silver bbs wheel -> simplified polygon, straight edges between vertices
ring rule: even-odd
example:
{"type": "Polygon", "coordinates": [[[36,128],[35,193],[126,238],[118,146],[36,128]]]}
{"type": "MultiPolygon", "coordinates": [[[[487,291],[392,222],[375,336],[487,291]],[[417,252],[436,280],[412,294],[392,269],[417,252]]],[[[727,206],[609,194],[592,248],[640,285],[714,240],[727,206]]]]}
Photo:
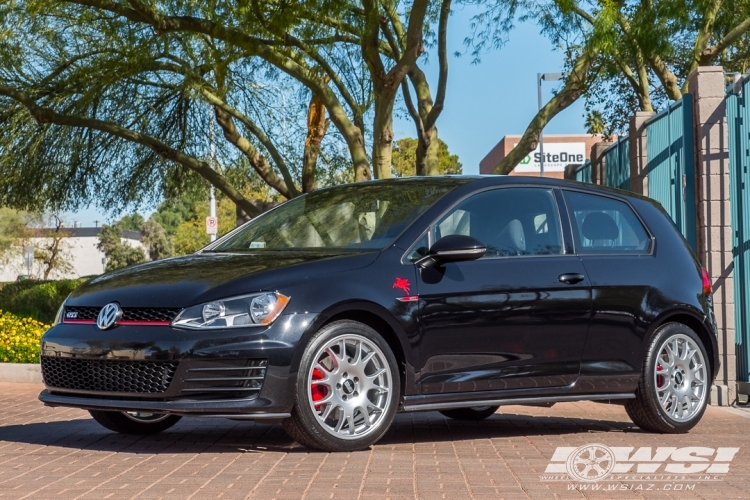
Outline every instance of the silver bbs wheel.
{"type": "Polygon", "coordinates": [[[702,409],[707,395],[707,368],[701,349],[691,337],[681,334],[676,334],[667,338],[659,348],[654,368],[654,386],[659,404],[669,418],[676,422],[684,422],[689,420],[702,409]]]}
{"type": "Polygon", "coordinates": [[[381,349],[371,341],[361,335],[345,334],[334,338],[319,348],[307,376],[307,399],[318,421],[329,434],[341,439],[357,439],[369,434],[379,428],[392,399],[392,372],[381,349]]]}

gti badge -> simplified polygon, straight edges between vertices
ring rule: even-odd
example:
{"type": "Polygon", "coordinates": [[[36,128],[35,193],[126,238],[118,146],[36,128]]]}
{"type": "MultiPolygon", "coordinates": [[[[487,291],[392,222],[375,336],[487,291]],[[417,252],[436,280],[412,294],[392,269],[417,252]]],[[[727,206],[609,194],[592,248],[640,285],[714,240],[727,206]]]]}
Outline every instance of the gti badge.
{"type": "Polygon", "coordinates": [[[115,326],[122,316],[122,311],[119,305],[113,302],[104,306],[99,313],[97,320],[97,325],[101,330],[105,330],[115,326]]]}

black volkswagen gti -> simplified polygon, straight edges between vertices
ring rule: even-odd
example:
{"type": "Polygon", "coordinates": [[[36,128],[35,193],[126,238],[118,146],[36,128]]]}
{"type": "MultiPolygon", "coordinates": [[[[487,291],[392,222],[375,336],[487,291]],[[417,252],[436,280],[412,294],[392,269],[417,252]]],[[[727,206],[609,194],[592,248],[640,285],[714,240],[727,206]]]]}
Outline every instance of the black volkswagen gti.
{"type": "Polygon", "coordinates": [[[305,446],[325,450],[358,450],[377,442],[389,428],[397,412],[436,410],[451,418],[477,420],[493,415],[499,405],[594,400],[622,402],[636,425],[653,432],[678,433],[691,429],[702,417],[719,363],[710,279],[664,211],[655,202],[620,191],[565,181],[500,176],[423,178],[376,181],[319,190],[284,203],[191,255],[143,264],[104,274],[77,289],[61,307],[55,326],[43,336],[41,364],[46,388],[39,397],[46,405],[85,408],[101,425],[116,432],[148,434],[166,430],[184,416],[280,421],[291,436],[305,446]]]}

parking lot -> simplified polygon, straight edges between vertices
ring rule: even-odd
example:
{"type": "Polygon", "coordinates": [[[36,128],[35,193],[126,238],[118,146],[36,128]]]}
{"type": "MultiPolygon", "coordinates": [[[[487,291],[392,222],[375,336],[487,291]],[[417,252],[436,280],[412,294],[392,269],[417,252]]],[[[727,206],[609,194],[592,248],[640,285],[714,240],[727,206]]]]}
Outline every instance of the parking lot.
{"type": "MultiPolygon", "coordinates": [[[[450,421],[437,412],[398,415],[394,428],[372,450],[353,453],[329,454],[310,451],[290,441],[281,427],[226,420],[185,419],[161,435],[145,437],[115,435],[98,426],[83,410],[43,407],[36,399],[41,385],[0,383],[0,498],[98,498],[261,498],[265,499],[372,498],[508,498],[750,498],[750,410],[709,408],[701,423],[689,435],[649,435],[632,426],[621,406],[592,403],[567,403],[548,408],[509,406],[481,424],[450,421]],[[558,447],[574,448],[596,442],[611,448],[674,447],[740,448],[729,463],[728,473],[708,476],[695,474],[679,475],[660,473],[613,479],[613,474],[598,482],[578,482],[545,473],[558,447]]],[[[697,461],[708,460],[698,451],[697,461]]]]}

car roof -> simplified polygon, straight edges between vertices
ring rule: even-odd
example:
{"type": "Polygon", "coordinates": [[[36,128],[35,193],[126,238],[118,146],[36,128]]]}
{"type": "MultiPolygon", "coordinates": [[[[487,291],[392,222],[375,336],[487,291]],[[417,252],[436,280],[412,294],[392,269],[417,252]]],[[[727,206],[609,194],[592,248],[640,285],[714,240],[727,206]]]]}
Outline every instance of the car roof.
{"type": "MultiPolygon", "coordinates": [[[[420,184],[435,185],[456,184],[463,185],[476,183],[478,187],[521,185],[533,185],[564,188],[570,188],[592,192],[605,192],[620,197],[638,199],[653,203],[650,198],[632,192],[619,189],[571,180],[544,177],[500,175],[443,175],[439,176],[417,176],[363,181],[358,183],[346,184],[350,186],[360,184],[420,184]]],[[[343,185],[329,187],[324,189],[334,189],[343,185]]]]}

